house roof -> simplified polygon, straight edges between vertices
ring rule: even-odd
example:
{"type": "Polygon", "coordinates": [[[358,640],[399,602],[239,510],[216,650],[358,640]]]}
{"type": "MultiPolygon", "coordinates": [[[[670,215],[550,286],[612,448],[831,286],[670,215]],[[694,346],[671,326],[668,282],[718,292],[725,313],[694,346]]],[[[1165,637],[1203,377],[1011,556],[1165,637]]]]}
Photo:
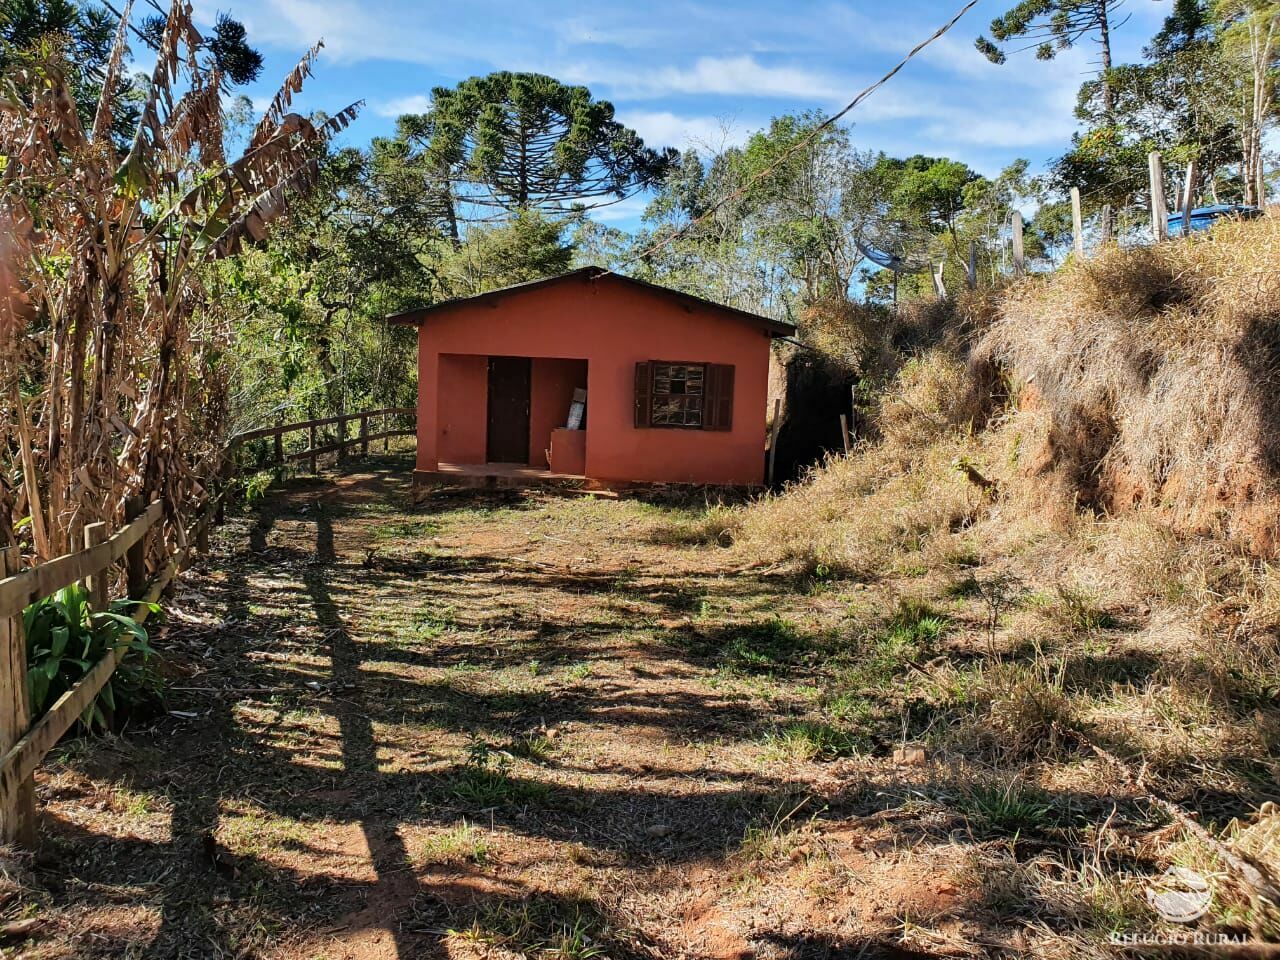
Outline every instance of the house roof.
{"type": "Polygon", "coordinates": [[[679,291],[616,273],[597,266],[587,266],[564,274],[505,287],[470,297],[450,299],[411,311],[389,317],[389,322],[397,324],[419,326],[435,314],[461,305],[493,301],[509,295],[576,280],[592,284],[603,278],[610,278],[628,284],[644,288],[686,304],[715,310],[756,327],[773,336],[785,337],[795,335],[794,325],[755,314],[679,291]]]}

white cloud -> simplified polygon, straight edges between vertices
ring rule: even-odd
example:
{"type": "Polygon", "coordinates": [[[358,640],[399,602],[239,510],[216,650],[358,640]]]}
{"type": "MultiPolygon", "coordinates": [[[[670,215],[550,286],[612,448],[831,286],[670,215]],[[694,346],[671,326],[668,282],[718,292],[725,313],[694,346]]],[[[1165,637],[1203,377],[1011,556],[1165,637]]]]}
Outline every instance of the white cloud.
{"type": "Polygon", "coordinates": [[[706,116],[681,116],[669,111],[621,111],[617,117],[618,121],[636,130],[650,147],[673,146],[683,150],[689,147],[699,150],[717,151],[729,146],[738,145],[745,141],[749,131],[729,118],[706,116]]]}
{"type": "Polygon", "coordinates": [[[826,75],[798,67],[764,65],[753,57],[752,56],[700,57],[689,67],[668,66],[645,70],[628,67],[621,70],[614,66],[577,64],[568,68],[574,79],[584,82],[590,80],[609,87],[615,97],[622,99],[656,98],[666,95],[730,95],[744,97],[795,98],[807,100],[828,100],[838,93],[840,86],[826,75]]]}
{"type": "Polygon", "coordinates": [[[428,95],[419,94],[403,96],[374,104],[374,111],[381,116],[395,118],[405,114],[419,114],[428,112],[432,107],[432,98],[428,95]]]}

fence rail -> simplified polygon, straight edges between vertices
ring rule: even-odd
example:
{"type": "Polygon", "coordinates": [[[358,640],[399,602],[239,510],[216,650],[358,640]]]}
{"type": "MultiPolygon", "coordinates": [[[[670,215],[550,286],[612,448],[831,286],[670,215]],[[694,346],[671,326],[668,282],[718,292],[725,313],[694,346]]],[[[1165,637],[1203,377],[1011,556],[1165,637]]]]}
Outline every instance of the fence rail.
{"type": "Polygon", "coordinates": [[[367,455],[370,443],[379,440],[388,441],[391,437],[413,435],[417,429],[411,421],[405,428],[391,426],[395,417],[415,417],[416,409],[409,407],[389,407],[374,410],[342,414],[310,420],[253,429],[233,436],[231,443],[233,449],[248,442],[270,438],[274,441],[271,460],[280,466],[287,462],[308,461],[311,472],[317,472],[319,456],[335,452],[341,460],[352,446],[358,446],[362,455],[367,455]],[[308,432],[308,447],[302,451],[285,453],[283,439],[288,434],[303,431],[308,432]],[[335,425],[337,429],[337,441],[324,444],[318,442],[318,428],[335,425]],[[347,437],[347,423],[358,422],[357,436],[351,438],[347,437]],[[370,425],[376,418],[380,418],[382,430],[370,433],[370,425]]]}
{"type": "Polygon", "coordinates": [[[166,506],[159,500],[146,504],[134,498],[127,507],[128,523],[110,537],[103,522],[85,527],[85,549],[21,570],[18,547],[0,547],[0,842],[32,847],[35,837],[34,773],[49,751],[84,712],[111,677],[128,647],[120,643],[32,724],[28,707],[26,644],[22,617],[26,606],[80,581],[86,585],[92,610],[107,609],[109,573],[114,565],[124,560],[128,599],[139,602],[133,616],[141,623],[195,550],[205,550],[209,528],[221,513],[236,467],[238,450],[249,440],[274,438],[275,462],[310,460],[313,472],[322,453],[337,452],[341,458],[353,444],[367,454],[370,441],[414,433],[414,426],[390,428],[390,418],[414,415],[414,408],[383,408],[252,430],[233,437],[221,454],[220,481],[189,528],[182,531],[178,547],[148,582],[145,576],[146,535],[166,522],[166,506]],[[310,436],[309,448],[285,457],[281,440],[286,434],[306,430],[310,436]],[[339,441],[317,447],[316,429],[333,424],[339,425],[339,441]],[[345,428],[352,420],[360,423],[358,436],[348,439],[345,428]],[[381,416],[383,430],[370,434],[369,423],[381,416]]]}

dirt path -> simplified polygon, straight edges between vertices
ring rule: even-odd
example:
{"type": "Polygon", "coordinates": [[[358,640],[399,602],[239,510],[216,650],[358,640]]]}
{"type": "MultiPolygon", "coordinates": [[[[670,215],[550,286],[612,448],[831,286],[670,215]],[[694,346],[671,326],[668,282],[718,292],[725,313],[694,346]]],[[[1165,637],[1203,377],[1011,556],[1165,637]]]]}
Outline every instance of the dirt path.
{"type": "Polygon", "coordinates": [[[875,955],[901,932],[903,918],[948,912],[957,888],[936,869],[947,843],[896,850],[882,823],[833,825],[887,806],[847,764],[799,755],[785,732],[812,707],[814,690],[784,666],[795,638],[787,616],[821,617],[824,603],[759,574],[735,571],[717,547],[680,545],[681,509],[547,494],[450,497],[426,509],[408,503],[403,462],[377,461],[330,481],[295,481],[222,531],[214,556],[186,578],[158,647],[170,650],[183,670],[169,693],[174,717],[106,744],[74,744],[51,765],[40,783],[50,837],[34,869],[52,894],[44,938],[32,943],[33,955],[342,957],[346,958],[517,955],[660,957],[875,955]]]}
{"type": "MultiPolygon", "coordinates": [[[[1025,711],[1009,729],[983,719],[978,601],[938,583],[950,607],[894,600],[898,583],[813,585],[775,571],[739,569],[733,552],[698,542],[702,509],[559,494],[455,494],[416,508],[408,500],[406,462],[371,459],[336,476],[291,481],[221,529],[213,554],[186,576],[155,646],[167,652],[170,715],[107,740],[69,742],[39,775],[46,841],[39,857],[14,869],[19,899],[0,882],[0,902],[42,921],[24,954],[34,957],[428,958],[432,957],[703,958],[980,956],[998,949],[1086,957],[1099,936],[1149,922],[1141,885],[1112,883],[1074,866],[1092,843],[1117,870],[1159,872],[1156,846],[1126,825],[1154,829],[1086,755],[1041,764],[1035,743],[1019,755],[998,729],[1034,730],[1025,711]],[[907,737],[929,743],[928,754],[897,751],[907,737]]],[[[1031,710],[1004,699],[989,709],[1031,710]]]]}

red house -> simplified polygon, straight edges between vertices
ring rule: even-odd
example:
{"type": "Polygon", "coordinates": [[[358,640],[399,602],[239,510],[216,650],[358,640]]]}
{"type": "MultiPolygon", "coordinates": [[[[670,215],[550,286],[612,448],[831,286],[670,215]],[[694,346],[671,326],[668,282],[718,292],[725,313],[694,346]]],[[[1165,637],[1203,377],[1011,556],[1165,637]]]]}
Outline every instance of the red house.
{"type": "Polygon", "coordinates": [[[670,482],[717,485],[757,485],[763,482],[770,338],[794,333],[793,326],[590,266],[559,276],[438,304],[392,318],[392,322],[414,325],[419,329],[418,481],[515,482],[578,476],[605,486],[644,482],[670,482]]]}

